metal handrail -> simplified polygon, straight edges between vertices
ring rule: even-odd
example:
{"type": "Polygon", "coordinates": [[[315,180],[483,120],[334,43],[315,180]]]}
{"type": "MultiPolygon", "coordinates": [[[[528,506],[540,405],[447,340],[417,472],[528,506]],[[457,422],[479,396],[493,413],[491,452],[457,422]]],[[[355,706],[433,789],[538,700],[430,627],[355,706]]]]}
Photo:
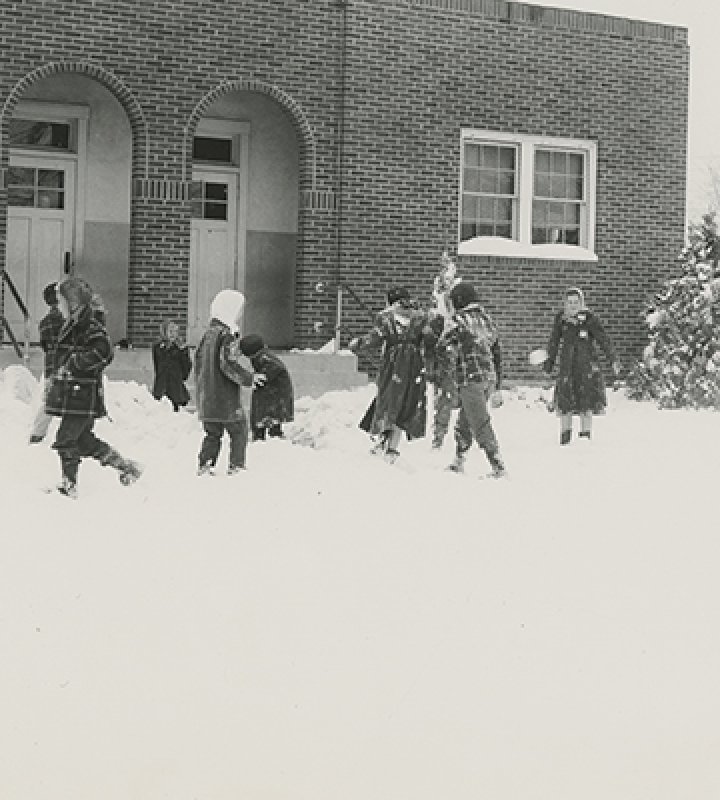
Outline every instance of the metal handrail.
{"type": "Polygon", "coordinates": [[[335,337],[334,349],[336,353],[340,350],[340,334],[344,327],[342,322],[343,312],[343,292],[345,292],[367,313],[371,321],[374,322],[376,314],[363,300],[353,288],[348,284],[340,282],[329,282],[319,281],[315,287],[317,292],[323,293],[327,290],[335,290],[337,298],[336,314],[335,337]]]}
{"type": "Polygon", "coordinates": [[[0,345],[4,337],[4,333],[6,330],[18,357],[26,361],[29,361],[29,313],[26,306],[7,271],[3,269],[0,272],[0,287],[2,287],[0,311],[0,345]],[[17,338],[14,334],[7,319],[4,314],[5,292],[5,286],[8,287],[24,319],[24,344],[22,352],[17,338]]]}

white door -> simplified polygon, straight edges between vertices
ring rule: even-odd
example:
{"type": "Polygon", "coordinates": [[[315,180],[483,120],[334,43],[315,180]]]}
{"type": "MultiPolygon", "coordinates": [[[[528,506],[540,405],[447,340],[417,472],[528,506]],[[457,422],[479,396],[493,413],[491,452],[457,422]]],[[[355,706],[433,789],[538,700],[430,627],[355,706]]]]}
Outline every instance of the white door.
{"type": "Polygon", "coordinates": [[[224,288],[244,290],[244,276],[238,271],[237,242],[238,216],[237,212],[238,176],[237,171],[206,169],[194,169],[191,195],[192,219],[189,285],[188,338],[189,344],[197,344],[209,320],[210,305],[215,295],[224,288]]]}
{"type": "MultiPolygon", "coordinates": [[[[7,271],[30,314],[30,341],[38,341],[37,323],[49,310],[41,295],[45,285],[61,280],[71,259],[75,216],[75,164],[74,160],[29,156],[11,156],[8,172],[8,216],[7,271]]],[[[24,322],[22,315],[10,293],[6,289],[4,313],[16,337],[22,338],[24,322]]]]}

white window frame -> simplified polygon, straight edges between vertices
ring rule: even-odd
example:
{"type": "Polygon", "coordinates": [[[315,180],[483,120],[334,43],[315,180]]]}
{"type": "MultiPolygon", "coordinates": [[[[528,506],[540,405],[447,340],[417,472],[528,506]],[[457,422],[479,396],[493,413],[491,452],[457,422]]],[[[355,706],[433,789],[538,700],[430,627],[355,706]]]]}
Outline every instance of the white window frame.
{"type": "Polygon", "coordinates": [[[517,134],[479,129],[462,128],[460,146],[460,170],[457,237],[458,241],[458,255],[485,255],[579,261],[598,261],[595,251],[595,207],[597,164],[597,142],[589,140],[517,134]],[[518,218],[516,222],[517,237],[513,239],[483,236],[461,241],[464,161],[465,144],[468,143],[514,145],[518,148],[517,170],[518,218]],[[585,156],[586,201],[584,206],[586,242],[581,246],[562,244],[532,244],[532,209],[534,189],[534,154],[537,149],[544,149],[582,152],[585,156]]]}

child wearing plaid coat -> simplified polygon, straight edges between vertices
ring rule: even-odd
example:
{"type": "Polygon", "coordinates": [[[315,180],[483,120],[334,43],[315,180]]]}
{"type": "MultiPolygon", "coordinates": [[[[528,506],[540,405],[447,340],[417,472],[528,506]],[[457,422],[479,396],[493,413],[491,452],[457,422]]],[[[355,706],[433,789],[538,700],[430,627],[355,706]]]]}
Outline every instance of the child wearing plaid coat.
{"type": "Polygon", "coordinates": [[[60,457],[62,481],[57,488],[62,495],[77,498],[78,469],[82,458],[90,457],[117,470],[122,485],[133,484],[142,474],[142,467],[134,461],[126,459],[108,444],[96,436],[93,431],[95,420],[107,415],[103,397],[102,374],[105,367],[113,360],[113,349],[105,328],[94,313],[91,304],[93,293],[87,282],[78,277],[69,277],[60,283],[57,290],[60,310],[66,320],[58,336],[57,351],[57,369],[51,379],[46,401],[47,414],[61,417],[53,447],[60,457]]]}
{"type": "Polygon", "coordinates": [[[460,282],[449,292],[449,300],[453,313],[454,326],[443,333],[439,342],[457,347],[455,378],[460,406],[455,429],[456,457],[447,469],[456,472],[463,472],[466,454],[472,445],[473,438],[484,452],[491,466],[493,478],[505,475],[505,465],[499,451],[499,446],[487,405],[501,384],[501,357],[496,326],[485,310],[480,306],[474,286],[466,282],[460,282]]]}

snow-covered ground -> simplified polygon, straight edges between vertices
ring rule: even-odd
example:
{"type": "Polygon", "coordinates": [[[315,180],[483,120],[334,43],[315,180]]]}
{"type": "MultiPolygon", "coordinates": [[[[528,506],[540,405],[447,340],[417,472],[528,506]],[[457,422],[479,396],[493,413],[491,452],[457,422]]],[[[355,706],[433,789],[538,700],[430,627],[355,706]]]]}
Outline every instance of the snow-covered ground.
{"type": "Polygon", "coordinates": [[[478,480],[487,465],[475,449],[464,477],[442,471],[453,453],[450,437],[441,456],[430,452],[428,440],[404,444],[401,460],[394,467],[368,455],[369,439],[355,426],[371,397],[371,388],[301,400],[287,440],[250,444],[244,475],[197,478],[194,473],[201,432],[195,416],[157,403],[138,384],[109,383],[110,421],[100,421],[96,430],[123,453],[147,465],[141,482],[124,489],[113,471],[83,462],[78,502],[41,491],[58,480],[58,459],[48,444],[26,445],[38,385],[21,367],[5,369],[0,387],[0,644],[0,799],[5,800],[423,800],[683,800],[720,797],[720,527],[718,523],[720,414],[658,410],[611,392],[608,415],[595,420],[594,441],[558,446],[558,422],[539,401],[541,389],[515,390],[493,417],[510,474],[504,481],[478,480]]]}

